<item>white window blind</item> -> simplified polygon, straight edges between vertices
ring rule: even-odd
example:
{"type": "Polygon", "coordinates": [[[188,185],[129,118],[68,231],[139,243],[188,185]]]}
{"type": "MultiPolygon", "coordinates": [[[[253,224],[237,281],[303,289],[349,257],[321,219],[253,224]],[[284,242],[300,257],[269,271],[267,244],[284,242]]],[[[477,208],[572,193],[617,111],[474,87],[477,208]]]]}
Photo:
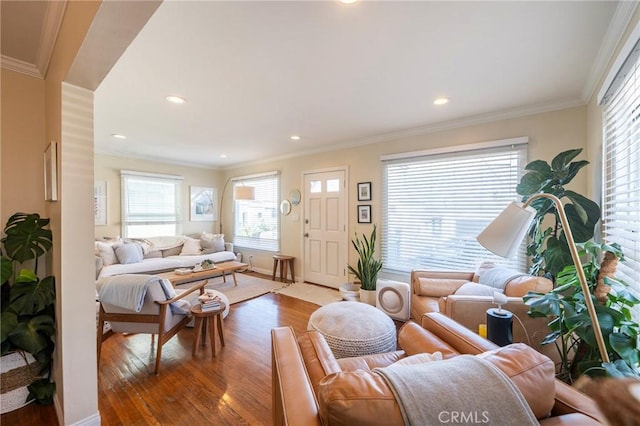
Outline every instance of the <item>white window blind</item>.
{"type": "Polygon", "coordinates": [[[279,213],[280,191],[280,175],[275,173],[251,178],[243,178],[234,182],[234,187],[243,185],[255,187],[255,200],[234,200],[234,245],[241,247],[275,252],[279,251],[280,233],[280,217],[279,213]]]}
{"type": "Polygon", "coordinates": [[[124,237],[143,237],[177,235],[181,233],[181,189],[183,177],[175,176],[145,173],[121,170],[122,216],[122,233],[124,237]]]}
{"type": "Polygon", "coordinates": [[[526,164],[527,143],[395,159],[384,160],[383,221],[382,254],[385,272],[405,274],[414,269],[454,270],[473,271],[481,261],[490,260],[526,271],[525,242],[516,257],[509,259],[500,258],[485,249],[476,241],[476,237],[504,208],[509,202],[521,199],[516,193],[516,187],[526,164]]]}
{"type": "MultiPolygon", "coordinates": [[[[620,244],[626,261],[618,263],[616,276],[626,282],[640,297],[640,41],[638,41],[616,76],[603,101],[603,197],[602,220],[603,238],[605,242],[620,244]]],[[[635,313],[640,317],[640,311],[635,313]]]]}

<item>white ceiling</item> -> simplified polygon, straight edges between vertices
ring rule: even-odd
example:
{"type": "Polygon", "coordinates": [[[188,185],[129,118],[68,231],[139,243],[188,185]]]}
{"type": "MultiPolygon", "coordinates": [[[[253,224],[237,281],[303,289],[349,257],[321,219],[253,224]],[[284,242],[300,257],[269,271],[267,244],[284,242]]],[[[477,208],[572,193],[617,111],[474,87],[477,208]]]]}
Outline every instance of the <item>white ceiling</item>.
{"type": "Polygon", "coordinates": [[[392,139],[401,135],[426,132],[458,125],[583,104],[592,93],[624,25],[630,13],[629,3],[582,1],[560,2],[438,2],[362,1],[348,6],[332,0],[305,2],[230,2],[164,1],[95,92],[95,152],[212,167],[222,167],[392,139]],[[169,104],[164,98],[171,93],[188,99],[185,105],[169,104]],[[452,98],[448,105],[437,107],[432,102],[438,95],[452,98]],[[113,139],[112,133],[126,134],[127,140],[113,139]],[[289,140],[294,133],[303,138],[296,142],[289,140]]]}

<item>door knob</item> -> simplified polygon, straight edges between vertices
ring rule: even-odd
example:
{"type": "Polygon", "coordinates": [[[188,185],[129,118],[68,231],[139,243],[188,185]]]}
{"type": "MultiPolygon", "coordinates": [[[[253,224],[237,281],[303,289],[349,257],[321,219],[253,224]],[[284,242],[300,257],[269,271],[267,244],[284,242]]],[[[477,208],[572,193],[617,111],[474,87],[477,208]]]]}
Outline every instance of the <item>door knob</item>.
{"type": "Polygon", "coordinates": [[[309,234],[308,233],[304,233],[304,237],[308,238],[309,236],[309,234]]]}

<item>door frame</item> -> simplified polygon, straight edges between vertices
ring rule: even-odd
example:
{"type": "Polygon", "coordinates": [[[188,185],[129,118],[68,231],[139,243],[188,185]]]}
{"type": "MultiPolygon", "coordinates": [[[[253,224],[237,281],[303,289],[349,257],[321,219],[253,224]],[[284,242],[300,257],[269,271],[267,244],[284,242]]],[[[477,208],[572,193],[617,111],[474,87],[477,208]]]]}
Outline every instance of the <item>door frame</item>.
{"type": "MultiPolygon", "coordinates": [[[[349,213],[350,207],[350,191],[349,168],[348,164],[343,166],[337,166],[318,169],[304,170],[301,173],[301,186],[304,186],[305,180],[305,175],[310,174],[338,171],[344,172],[345,180],[344,184],[345,184],[344,202],[345,208],[343,214],[344,214],[345,232],[345,252],[343,261],[346,269],[349,258],[349,240],[348,236],[350,231],[349,213]]],[[[303,203],[302,216],[302,224],[300,244],[301,244],[300,251],[302,254],[301,264],[302,276],[302,282],[305,282],[304,279],[306,275],[305,267],[307,254],[305,250],[304,223],[307,211],[307,207],[306,203],[303,203]]],[[[304,194],[307,189],[302,187],[303,201],[305,198],[304,194]]]]}

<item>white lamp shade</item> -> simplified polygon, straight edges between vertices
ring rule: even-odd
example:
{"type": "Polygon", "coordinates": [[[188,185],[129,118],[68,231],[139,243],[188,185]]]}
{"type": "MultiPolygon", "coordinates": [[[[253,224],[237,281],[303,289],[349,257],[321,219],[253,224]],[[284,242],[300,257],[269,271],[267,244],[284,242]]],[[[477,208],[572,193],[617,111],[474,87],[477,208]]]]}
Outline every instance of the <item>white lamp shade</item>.
{"type": "Polygon", "coordinates": [[[255,200],[255,187],[251,186],[234,186],[234,200],[255,200]]]}
{"type": "Polygon", "coordinates": [[[536,210],[528,205],[525,209],[521,203],[512,202],[478,235],[477,239],[480,244],[492,252],[502,257],[512,257],[526,234],[536,214],[536,210]]]}

